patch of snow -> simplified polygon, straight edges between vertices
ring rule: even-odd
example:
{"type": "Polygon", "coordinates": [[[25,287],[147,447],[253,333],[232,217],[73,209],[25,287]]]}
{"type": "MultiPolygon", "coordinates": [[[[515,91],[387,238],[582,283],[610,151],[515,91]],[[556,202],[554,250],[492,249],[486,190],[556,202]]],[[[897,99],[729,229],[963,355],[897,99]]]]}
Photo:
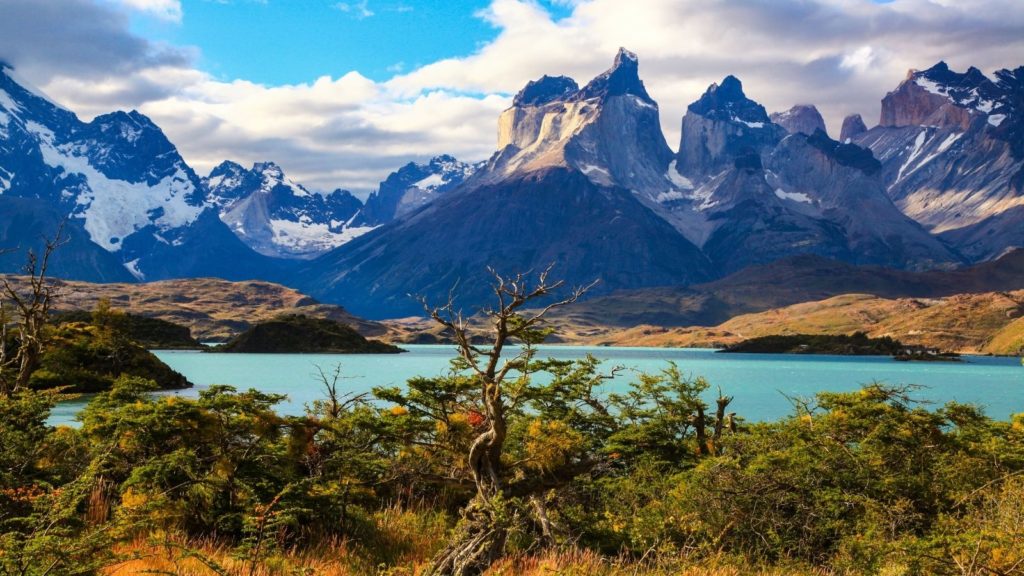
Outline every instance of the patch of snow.
{"type": "Polygon", "coordinates": [[[919,76],[913,81],[920,87],[933,94],[947,96],[945,87],[923,76],[919,76]]]}
{"type": "Polygon", "coordinates": [[[927,130],[921,130],[918,134],[913,145],[913,149],[911,153],[899,170],[896,180],[898,182],[902,179],[904,174],[907,169],[920,154],[927,138],[927,130]]]}
{"type": "Polygon", "coordinates": [[[809,204],[813,203],[812,199],[804,193],[796,192],[786,192],[780,188],[773,191],[778,198],[785,200],[789,200],[809,204]]]}
{"type": "Polygon", "coordinates": [[[592,181],[600,185],[610,185],[614,183],[614,181],[609,171],[602,167],[596,165],[584,164],[579,167],[580,171],[592,181]]]}
{"type": "Polygon", "coordinates": [[[145,276],[138,267],[140,259],[136,257],[136,259],[124,263],[124,267],[139,281],[145,281],[145,276]]]}
{"type": "Polygon", "coordinates": [[[3,106],[3,108],[10,112],[21,110],[21,106],[4,90],[0,90],[0,106],[3,106]]]}
{"type": "Polygon", "coordinates": [[[746,121],[734,116],[732,119],[733,121],[741,123],[751,128],[763,128],[765,124],[764,122],[750,122],[746,121]]]}
{"type": "Polygon", "coordinates": [[[0,194],[1,194],[10,189],[10,185],[12,180],[13,180],[14,174],[0,167],[0,172],[7,176],[0,176],[0,194]]]}
{"type": "Polygon", "coordinates": [[[657,105],[650,103],[639,97],[631,94],[630,97],[633,102],[638,105],[642,107],[653,109],[657,110],[658,109],[657,105]]]}
{"type": "Polygon", "coordinates": [[[423,189],[440,186],[447,183],[441,174],[432,174],[414,183],[412,186],[423,189]]]}
{"type": "Polygon", "coordinates": [[[697,211],[705,211],[715,206],[720,202],[713,197],[715,188],[713,183],[722,175],[719,175],[707,183],[692,191],[689,197],[694,203],[697,211]]]}
{"type": "Polygon", "coordinates": [[[962,133],[952,133],[938,146],[936,150],[927,156],[913,167],[908,174],[912,173],[930,162],[935,158],[950,148],[962,135],[962,133]]]}
{"type": "Polygon", "coordinates": [[[680,174],[677,170],[677,161],[673,160],[669,165],[666,176],[672,185],[680,189],[689,190],[694,189],[694,185],[690,179],[680,174]]]}
{"type": "Polygon", "coordinates": [[[346,228],[338,232],[331,231],[329,225],[324,223],[300,222],[278,219],[270,219],[269,223],[272,232],[273,244],[296,251],[310,251],[330,249],[348,242],[376,228],[376,226],[367,226],[346,228]]]}
{"type": "Polygon", "coordinates": [[[260,190],[261,193],[268,194],[278,185],[282,185],[290,190],[291,194],[296,197],[307,197],[311,195],[306,189],[285,176],[282,170],[277,166],[272,164],[268,166],[265,164],[260,173],[262,177],[262,182],[260,190]]]}
{"type": "Polygon", "coordinates": [[[682,192],[678,190],[668,190],[670,191],[663,192],[659,194],[655,197],[655,201],[659,203],[664,203],[674,201],[682,200],[688,197],[682,192]]]}
{"type": "Polygon", "coordinates": [[[993,126],[997,127],[1000,126],[1003,121],[1007,116],[1003,114],[995,114],[988,117],[988,123],[993,126]]]}
{"type": "Polygon", "coordinates": [[[953,133],[948,136],[939,146],[937,150],[938,154],[944,152],[950,148],[962,135],[962,133],[953,133]]]}
{"type": "Polygon", "coordinates": [[[186,199],[195,189],[182,167],[178,166],[175,172],[150,187],[146,182],[136,183],[109,178],[90,165],[88,157],[76,154],[82,150],[74,147],[55,145],[53,132],[38,123],[28,121],[25,127],[37,136],[44,162],[51,167],[60,167],[68,174],[79,174],[85,177],[87,184],[79,189],[75,201],[77,206],[74,217],[85,220],[84,226],[92,241],[112,253],[120,250],[122,239],[151,224],[164,231],[190,224],[196,220],[205,206],[191,206],[186,199]],[[153,212],[160,213],[158,217],[152,218],[153,212]]]}

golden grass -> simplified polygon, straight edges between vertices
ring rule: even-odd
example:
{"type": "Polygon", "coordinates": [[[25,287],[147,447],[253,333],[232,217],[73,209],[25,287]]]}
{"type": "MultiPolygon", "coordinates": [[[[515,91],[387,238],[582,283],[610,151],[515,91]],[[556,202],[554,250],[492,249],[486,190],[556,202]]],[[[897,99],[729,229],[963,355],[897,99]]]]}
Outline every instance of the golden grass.
{"type": "Polygon", "coordinates": [[[105,576],[116,576],[140,574],[171,574],[179,576],[214,576],[225,574],[232,576],[360,576],[368,574],[415,575],[444,541],[447,525],[443,517],[434,513],[421,513],[395,506],[375,513],[372,518],[374,530],[365,543],[340,539],[305,548],[271,552],[262,556],[258,562],[239,558],[227,544],[209,540],[192,540],[179,536],[154,536],[138,539],[118,546],[115,551],[123,560],[103,570],[105,576]]]}
{"type": "MultiPolygon", "coordinates": [[[[339,539],[302,549],[275,551],[254,562],[239,557],[229,545],[213,540],[190,540],[179,535],[154,534],[121,544],[115,550],[121,560],[101,571],[106,576],[124,576],[142,574],[187,576],[417,576],[423,572],[429,560],[446,540],[448,525],[443,515],[428,511],[417,511],[396,506],[374,513],[371,519],[374,529],[364,542],[339,539]]],[[[741,576],[829,576],[828,572],[802,568],[753,568],[729,558],[722,558],[693,562],[681,557],[660,557],[657,561],[605,556],[590,550],[565,548],[538,553],[514,554],[496,564],[487,572],[487,576],[741,576]]]]}
{"type": "Polygon", "coordinates": [[[565,342],[620,346],[645,346],[718,347],[754,337],[783,334],[849,334],[861,330],[874,337],[890,336],[910,345],[921,345],[966,353],[1016,354],[1024,345],[1024,291],[956,295],[935,299],[913,298],[890,299],[861,294],[850,294],[735,317],[715,327],[669,328],[643,325],[625,329],[607,329],[586,337],[574,326],[560,327],[559,334],[565,342]]]}
{"type": "MultiPolygon", "coordinates": [[[[226,547],[210,543],[192,543],[187,546],[179,540],[167,547],[140,541],[127,546],[118,552],[136,554],[138,558],[122,562],[103,571],[108,576],[143,574],[172,574],[178,576],[217,576],[225,574],[232,576],[361,576],[368,575],[391,576],[416,576],[424,571],[428,558],[424,555],[391,565],[368,563],[358,558],[345,543],[338,543],[303,552],[279,555],[256,564],[234,558],[226,547]],[[189,557],[191,552],[204,558],[189,557]]],[[[760,569],[730,563],[724,560],[688,564],[670,559],[655,563],[630,561],[626,559],[603,556],[592,551],[579,549],[567,549],[539,554],[516,555],[501,561],[487,572],[487,576],[783,576],[829,576],[828,572],[803,568],[776,568],[760,569]]]]}

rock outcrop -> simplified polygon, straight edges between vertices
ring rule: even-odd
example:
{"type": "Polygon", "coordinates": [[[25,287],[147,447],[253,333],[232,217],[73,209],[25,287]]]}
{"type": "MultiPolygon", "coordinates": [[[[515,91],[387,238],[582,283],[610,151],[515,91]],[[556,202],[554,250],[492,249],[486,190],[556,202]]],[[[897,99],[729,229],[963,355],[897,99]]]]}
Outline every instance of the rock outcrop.
{"type": "Polygon", "coordinates": [[[712,84],[698,101],[690,104],[682,120],[681,138],[676,167],[680,174],[696,183],[705,178],[716,174],[732,165],[737,158],[752,155],[760,156],[777,144],[786,133],[784,129],[771,121],[763,106],[746,97],[739,79],[729,75],[720,84],[712,84]]]}
{"type": "Polygon", "coordinates": [[[860,114],[852,114],[844,118],[842,125],[840,136],[840,142],[849,143],[855,137],[867,131],[867,127],[864,122],[860,114]]]}
{"type": "Polygon", "coordinates": [[[826,125],[820,113],[815,106],[807,104],[799,104],[784,112],[780,112],[772,113],[770,117],[771,121],[781,126],[789,133],[801,133],[809,136],[820,130],[827,133],[826,125]]]}
{"type": "Polygon", "coordinates": [[[852,136],[852,142],[870,148],[883,165],[882,178],[889,196],[903,212],[949,242],[972,261],[993,259],[1013,247],[1024,246],[1024,117],[1021,111],[1024,100],[1024,68],[997,71],[993,81],[973,67],[963,74],[952,71],[942,62],[927,70],[910,72],[898,88],[885,97],[880,125],[865,132],[852,136]]]}

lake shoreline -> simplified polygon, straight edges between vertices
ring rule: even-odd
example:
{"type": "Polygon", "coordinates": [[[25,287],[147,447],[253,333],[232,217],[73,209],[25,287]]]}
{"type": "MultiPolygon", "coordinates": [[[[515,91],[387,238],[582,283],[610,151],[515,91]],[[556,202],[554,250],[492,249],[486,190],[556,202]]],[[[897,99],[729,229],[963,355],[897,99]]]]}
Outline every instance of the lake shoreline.
{"type": "MultiPolygon", "coordinates": [[[[674,361],[686,376],[707,378],[713,388],[735,396],[735,411],[749,420],[770,421],[790,413],[792,408],[786,397],[809,396],[818,391],[847,391],[875,381],[926,386],[916,397],[931,402],[934,409],[951,400],[983,404],[991,416],[1002,419],[1024,410],[1024,373],[1015,358],[965,355],[963,363],[938,363],[896,362],[889,357],[859,356],[752,354],[718,354],[707,348],[589,347],[544,344],[538,347],[539,356],[567,360],[580,359],[591,353],[602,361],[602,370],[606,372],[619,365],[626,368],[604,386],[603,392],[618,392],[641,371],[658,372],[674,361]]],[[[165,362],[197,385],[173,394],[195,396],[213,384],[228,384],[240,390],[252,389],[289,396],[279,407],[283,414],[303,414],[304,406],[322,397],[322,385],[317,379],[317,367],[329,369],[340,363],[346,392],[370,392],[374,386],[404,386],[408,378],[437,376],[446,373],[455,354],[455,345],[404,345],[410,352],[398,355],[264,354],[213,354],[194,351],[153,351],[165,362]]],[[[87,397],[57,407],[50,424],[70,424],[87,397]]]]}

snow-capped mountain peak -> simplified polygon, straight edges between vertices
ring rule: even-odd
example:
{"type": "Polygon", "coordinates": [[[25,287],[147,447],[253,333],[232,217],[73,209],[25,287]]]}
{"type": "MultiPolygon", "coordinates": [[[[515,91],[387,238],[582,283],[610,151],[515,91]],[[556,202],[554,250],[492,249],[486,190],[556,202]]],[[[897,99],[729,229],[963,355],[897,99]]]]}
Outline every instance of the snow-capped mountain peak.
{"type": "Polygon", "coordinates": [[[349,192],[340,189],[326,195],[312,192],[287,177],[282,168],[273,162],[257,162],[249,170],[234,162],[226,161],[219,165],[203,180],[209,202],[218,207],[220,218],[237,237],[256,251],[267,256],[287,258],[311,258],[340,245],[372,229],[368,227],[351,226],[350,222],[363,204],[349,192]]]}
{"type": "Polygon", "coordinates": [[[424,163],[409,162],[398,170],[390,174],[367,199],[365,205],[353,219],[353,224],[361,226],[377,226],[405,216],[414,212],[466,181],[476,172],[480,165],[462,162],[450,155],[439,155],[424,163]]]}

